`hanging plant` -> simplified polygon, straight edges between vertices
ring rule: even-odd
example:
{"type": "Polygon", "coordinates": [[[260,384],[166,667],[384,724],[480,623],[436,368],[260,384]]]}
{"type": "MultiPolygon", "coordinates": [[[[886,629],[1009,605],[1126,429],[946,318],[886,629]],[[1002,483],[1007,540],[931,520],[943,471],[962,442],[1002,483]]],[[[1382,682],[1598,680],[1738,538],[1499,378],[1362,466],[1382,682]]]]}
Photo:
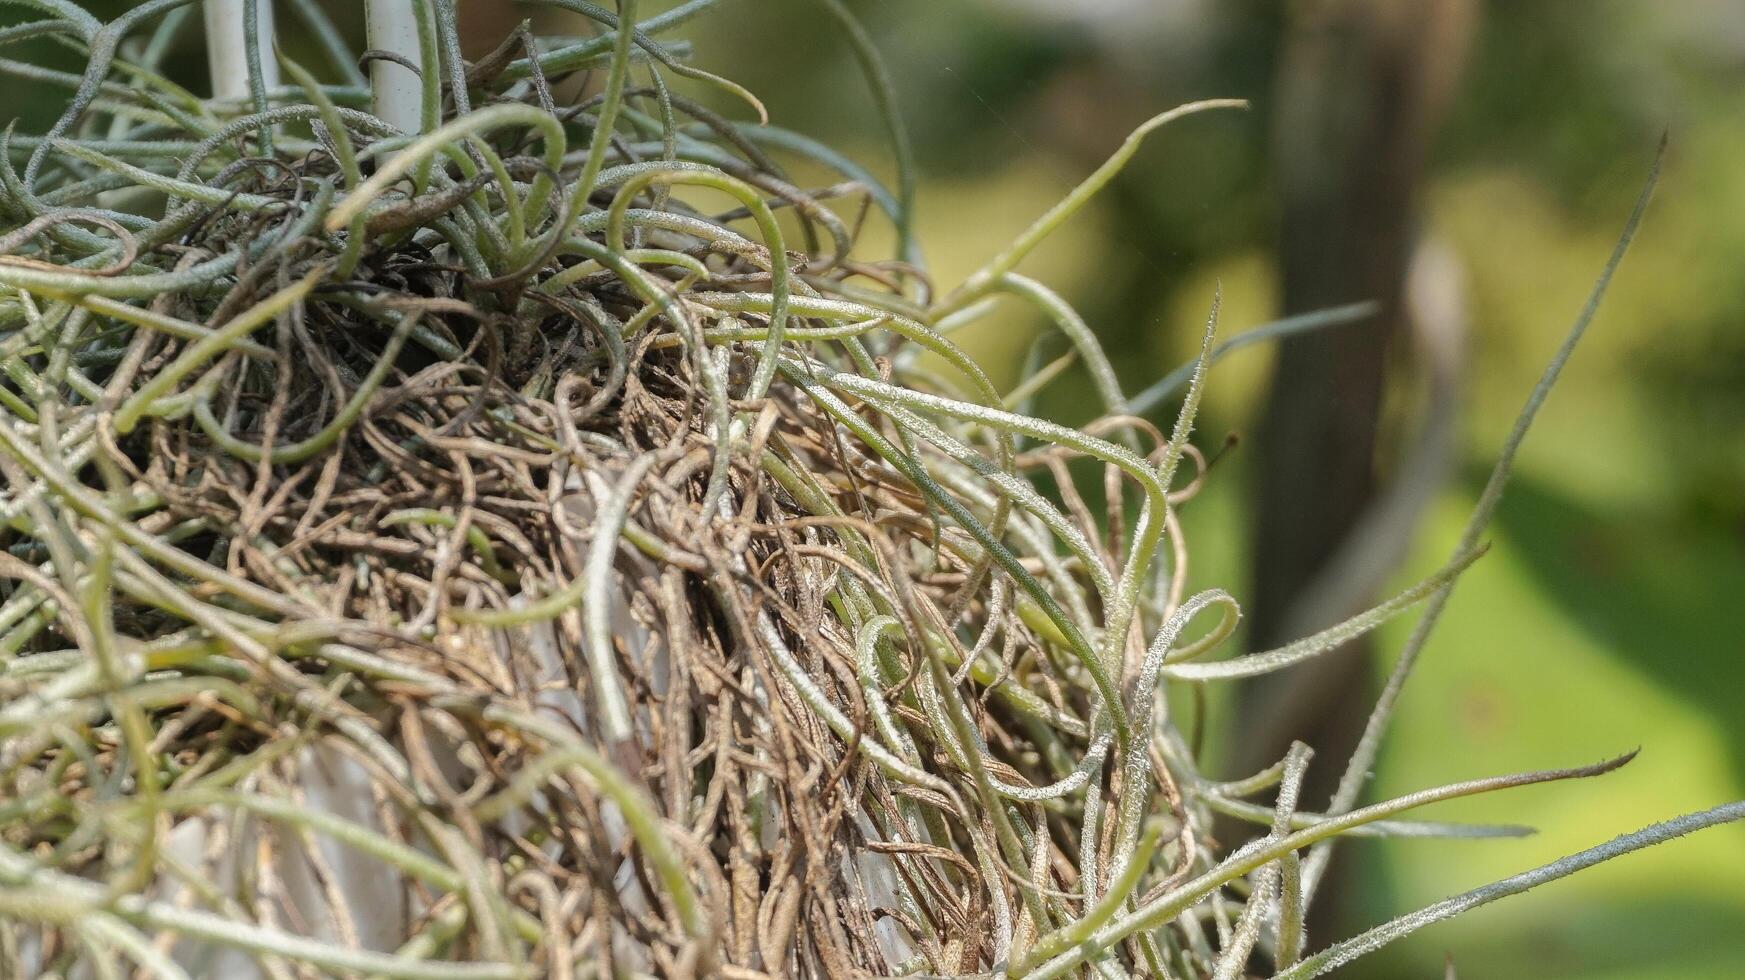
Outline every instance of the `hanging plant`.
{"type": "MultiPolygon", "coordinates": [[[[825,0],[852,36],[900,164],[894,191],[824,145],[769,124],[750,92],[688,64],[667,35],[714,3],[696,0],[657,14],[558,0],[599,28],[589,39],[539,39],[523,27],[477,63],[461,61],[453,0],[371,0],[365,63],[309,0],[281,4],[276,29],[310,38],[331,64],[311,69],[274,54],[266,0],[148,0],[106,23],[66,0],[28,0],[41,19],[0,32],[0,43],[51,34],[88,55],[64,115],[43,135],[7,132],[0,175],[0,544],[0,975],[46,976],[491,978],[621,976],[1314,976],[1424,924],[1640,846],[1745,814],[1739,803],[1666,823],[1431,908],[1305,958],[1302,923],[1333,842],[1349,834],[1490,836],[1514,829],[1407,822],[1406,811],[1458,796],[1603,772],[1622,762],[1466,782],[1357,807],[1399,690],[1458,573],[1475,558],[1520,437],[1592,313],[1591,303],[1534,394],[1457,552],[1441,572],[1357,618],[1278,650],[1211,660],[1239,616],[1226,592],[1185,593],[1188,547],[1174,518],[1206,475],[1190,437],[1207,369],[1218,354],[1215,298],[1199,357],[1143,400],[1181,399],[1170,433],[1136,418],[1092,330],[1019,262],[1113,177],[1153,129],[1228,101],[1201,102],[1158,115],[1016,241],[958,285],[937,289],[912,238],[913,181],[894,97],[869,41],[840,0],[825,0]],[[1307,748],[1236,784],[1206,779],[1160,689],[1247,677],[1310,659],[1413,608],[1420,624],[1327,813],[1298,811],[1307,748]],[[1002,393],[951,338],[1006,296],[1045,311],[1092,374],[1105,416],[1079,431],[1026,414],[1053,367],[1002,393]],[[178,33],[199,22],[215,55],[210,99],[169,82],[156,64],[178,33]],[[1254,821],[1262,836],[1227,854],[1207,834],[1215,813],[1254,821]],[[727,119],[683,93],[698,85],[729,93],[757,120],[727,119]],[[1104,467],[1101,497],[1075,488],[1066,465],[1083,458],[1104,467]],[[861,235],[874,216],[896,228],[895,255],[872,254],[861,235]],[[837,174],[822,190],[795,183],[794,164],[837,174]]],[[[1239,344],[1352,316],[1347,311],[1265,327],[1239,344]]]]}

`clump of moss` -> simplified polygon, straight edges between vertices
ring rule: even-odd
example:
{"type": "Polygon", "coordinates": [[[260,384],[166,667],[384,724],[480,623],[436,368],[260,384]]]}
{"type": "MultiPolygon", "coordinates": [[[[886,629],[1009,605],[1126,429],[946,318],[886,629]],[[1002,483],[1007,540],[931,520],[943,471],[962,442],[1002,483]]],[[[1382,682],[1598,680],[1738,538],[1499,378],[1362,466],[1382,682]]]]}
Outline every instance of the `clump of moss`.
{"type": "MultiPolygon", "coordinates": [[[[622,31],[638,11],[561,0],[601,28],[594,38],[542,41],[522,29],[477,64],[460,61],[452,2],[419,3],[421,124],[408,133],[377,117],[354,57],[312,3],[291,4],[332,56],[329,82],[287,59],[276,90],[255,63],[247,99],[200,99],[156,70],[190,7],[153,0],[106,24],[60,0],[33,0],[44,19],[0,31],[0,43],[49,34],[89,56],[67,112],[46,136],[10,135],[0,159],[0,470],[0,541],[0,967],[10,975],[461,977],[999,975],[1312,976],[1426,922],[1666,836],[1741,815],[1738,805],[1683,819],[1436,907],[1304,960],[1303,916],[1330,843],[1345,833],[1512,833],[1394,820],[1416,806],[1473,792],[1600,772],[1615,764],[1469,782],[1355,807],[1399,684],[1392,684],[1329,812],[1298,810],[1308,748],[1239,783],[1208,780],[1159,690],[1249,676],[1310,658],[1429,599],[1396,681],[1402,682],[1455,576],[1474,558],[1514,448],[1568,349],[1546,375],[1459,551],[1441,573],[1352,621],[1279,650],[1209,661],[1239,611],[1226,592],[1185,593],[1186,547],[1173,514],[1196,494],[1204,466],[1189,437],[1214,338],[1168,392],[1184,396],[1170,434],[1135,417],[1087,325],[1018,263],[1122,166],[1148,131],[1211,102],[1160,115],[1015,243],[954,289],[937,291],[910,240],[908,168],[893,193],[826,147],[764,123],[732,122],[668,86],[669,76],[750,95],[689,65],[659,36],[713,3],[695,0],[622,31]],[[1061,327],[1095,380],[1107,414],[1081,432],[1021,412],[1048,372],[1004,393],[949,338],[1002,296],[1037,305],[1061,327]],[[1263,836],[1226,854],[1207,835],[1215,813],[1254,820],[1263,836]],[[859,232],[876,210],[897,228],[898,256],[868,256],[859,232]],[[1067,463],[1087,456],[1105,468],[1101,496],[1074,486],[1067,463]],[[839,175],[828,187],[800,187],[778,159],[839,175]]],[[[875,55],[843,5],[828,0],[854,38],[902,160],[901,127],[875,55]]]]}

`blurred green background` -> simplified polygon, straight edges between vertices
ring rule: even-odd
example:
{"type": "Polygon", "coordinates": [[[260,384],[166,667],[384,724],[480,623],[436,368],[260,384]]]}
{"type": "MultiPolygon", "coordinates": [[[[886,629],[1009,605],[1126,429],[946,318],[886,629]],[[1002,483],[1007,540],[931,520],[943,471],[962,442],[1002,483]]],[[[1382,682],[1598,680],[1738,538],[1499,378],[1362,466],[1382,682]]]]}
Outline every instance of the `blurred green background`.
{"type": "MultiPolygon", "coordinates": [[[[1245,603],[1251,647],[1332,618],[1309,599],[1384,595],[1444,561],[1516,412],[1598,275],[1666,132],[1671,143],[1658,196],[1597,320],[1527,442],[1483,559],[1465,577],[1407,695],[1372,792],[1389,793],[1498,772],[1584,763],[1641,746],[1638,760],[1612,776],[1446,805],[1428,817],[1533,823],[1541,833],[1519,841],[1354,843],[1313,945],[1659,819],[1745,795],[1745,165],[1745,12],[1735,0],[849,0],[889,61],[921,165],[919,234],[936,283],[949,288],[1080,180],[1146,117],[1193,98],[1246,97],[1252,109],[1195,116],[1153,135],[1122,177],[1023,266],[1079,306],[1111,351],[1129,393],[1189,357],[1219,283],[1225,337],[1288,312],[1360,300],[1381,301],[1381,315],[1296,343],[1238,353],[1214,369],[1197,442],[1218,457],[1204,492],[1183,510],[1195,588],[1225,586],[1245,603]],[[1327,579],[1329,561],[1357,540],[1356,575],[1327,579]],[[1382,510],[1405,518],[1364,531],[1382,510]]],[[[1465,978],[1745,978],[1745,827],[1726,827],[1615,863],[1437,927],[1339,973],[1349,978],[1441,977],[1447,955],[1465,978]]],[[[840,29],[820,0],[730,0],[686,30],[701,65],[745,82],[767,102],[775,123],[825,138],[888,178],[893,172],[875,112],[840,29]]],[[[1328,666],[1332,682],[1294,674],[1272,690],[1219,694],[1208,721],[1209,751],[1220,776],[1271,760],[1293,734],[1316,742],[1320,775],[1332,776],[1410,622],[1328,666]]],[[[1013,306],[963,335],[998,383],[1011,385],[1042,322],[1013,306]]],[[[500,0],[464,0],[469,42],[487,51],[529,8],[500,0]]],[[[1073,423],[1096,414],[1087,378],[1074,372],[1052,387],[1037,411],[1073,423]]],[[[53,119],[63,92],[9,82],[24,132],[53,119]]],[[[192,48],[175,73],[198,79],[204,59],[192,48]]],[[[356,4],[327,4],[354,21],[356,4]]]]}

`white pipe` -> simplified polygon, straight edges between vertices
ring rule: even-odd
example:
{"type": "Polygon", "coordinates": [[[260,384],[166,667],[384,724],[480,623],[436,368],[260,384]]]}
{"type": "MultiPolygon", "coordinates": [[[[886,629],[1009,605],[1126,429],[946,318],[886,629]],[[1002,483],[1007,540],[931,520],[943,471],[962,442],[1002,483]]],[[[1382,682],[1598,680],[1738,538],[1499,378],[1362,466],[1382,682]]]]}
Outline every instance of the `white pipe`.
{"type": "Polygon", "coordinates": [[[251,97],[247,50],[245,3],[256,2],[259,19],[258,38],[262,82],[270,90],[279,84],[277,59],[274,54],[274,26],[272,0],[205,0],[203,6],[205,34],[213,96],[218,99],[244,101],[251,97]]]}
{"type": "MultiPolygon", "coordinates": [[[[402,65],[390,61],[378,59],[371,62],[371,83],[374,96],[374,112],[379,118],[408,134],[418,134],[422,128],[422,89],[419,76],[402,65]]],[[[421,71],[435,69],[423,67],[418,32],[418,11],[412,0],[367,0],[366,11],[367,36],[369,48],[390,52],[407,60],[421,71]]]]}

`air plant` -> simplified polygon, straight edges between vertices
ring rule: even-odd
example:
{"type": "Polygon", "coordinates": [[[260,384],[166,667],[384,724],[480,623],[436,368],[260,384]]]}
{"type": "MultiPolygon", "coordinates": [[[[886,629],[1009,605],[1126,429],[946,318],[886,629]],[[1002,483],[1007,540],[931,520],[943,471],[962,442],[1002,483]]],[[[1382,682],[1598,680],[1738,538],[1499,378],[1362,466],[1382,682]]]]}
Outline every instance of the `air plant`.
{"type": "Polygon", "coordinates": [[[1240,614],[1227,592],[1186,593],[1187,546],[1175,517],[1206,477],[1191,431],[1209,366],[1233,345],[1361,316],[1360,308],[1283,321],[1215,346],[1215,297],[1198,359],[1134,401],[1126,398],[1089,325],[1019,262],[1117,173],[1147,134],[1187,115],[1239,104],[1200,102],[1159,115],[1010,246],[951,289],[935,289],[912,238],[913,180],[895,98],[868,38],[841,0],[824,0],[850,34],[900,163],[894,192],[829,147],[769,124],[750,92],[693,66],[665,35],[716,4],[694,0],[645,18],[634,1],[553,0],[599,27],[591,38],[538,38],[524,26],[478,62],[461,61],[453,0],[369,0],[370,59],[364,67],[312,0],[280,4],[279,31],[304,30],[330,62],[320,72],[272,53],[267,0],[207,0],[214,94],[189,93],[158,70],[193,9],[188,0],[149,0],[104,23],[68,0],[27,0],[41,18],[0,31],[0,44],[48,35],[87,53],[82,77],[8,61],[2,70],[66,84],[74,95],[46,134],[7,133],[0,159],[0,542],[0,974],[26,976],[510,978],[600,976],[1315,976],[1431,922],[1665,838],[1745,815],[1745,803],[1679,818],[1418,912],[1310,955],[1302,924],[1334,842],[1353,835],[1497,836],[1516,828],[1417,822],[1407,812],[1444,799],[1608,771],[1622,762],[1460,782],[1361,807],[1363,786],[1404,684],[1459,573],[1476,558],[1517,446],[1596,306],[1647,204],[1646,190],[1604,275],[1523,412],[1458,548],[1441,571],[1359,617],[1280,649],[1212,660],[1240,614]],[[1309,748],[1236,783],[1206,778],[1161,693],[1300,664],[1415,608],[1420,618],[1331,806],[1314,813],[1298,799],[1309,748]],[[1042,309],[1092,374],[1104,416],[1076,430],[1026,413],[1050,369],[1003,393],[952,339],[1008,299],[1042,309]],[[1258,838],[1226,853],[1207,834],[1217,813],[1254,822],[1258,838]],[[757,122],[729,119],[682,92],[703,85],[741,99],[757,122]],[[896,256],[865,255],[869,210],[897,229],[896,256]],[[1100,493],[1075,485],[1067,464],[1088,457],[1105,470],[1100,493]],[[1133,414],[1177,397],[1181,405],[1168,434],[1133,414]],[[796,161],[838,175],[824,188],[794,183],[796,161]]]}

